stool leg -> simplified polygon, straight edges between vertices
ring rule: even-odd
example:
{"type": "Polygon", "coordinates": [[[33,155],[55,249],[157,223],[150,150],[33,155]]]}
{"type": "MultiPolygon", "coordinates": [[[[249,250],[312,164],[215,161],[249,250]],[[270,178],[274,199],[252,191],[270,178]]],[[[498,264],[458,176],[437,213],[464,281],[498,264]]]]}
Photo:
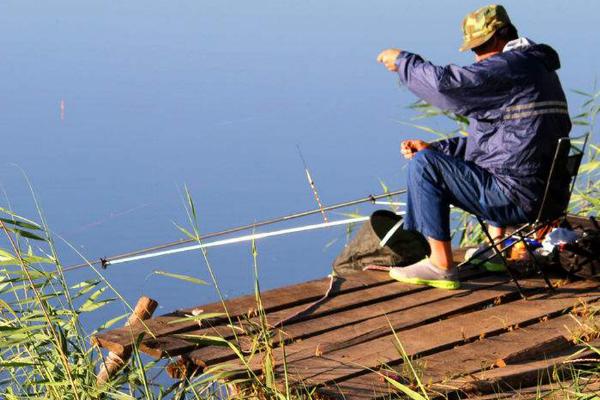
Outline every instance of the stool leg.
{"type": "Polygon", "coordinates": [[[538,274],[542,276],[550,292],[554,292],[554,288],[552,284],[543,270],[542,266],[536,258],[534,253],[529,246],[525,239],[525,236],[521,233],[519,233],[520,241],[522,241],[528,253],[532,260],[536,270],[538,274]]]}
{"type": "Polygon", "coordinates": [[[515,276],[513,271],[505,257],[496,244],[494,240],[491,236],[484,222],[480,216],[475,216],[480,224],[483,231],[495,252],[499,255],[507,270],[513,282],[514,282],[521,297],[526,300],[528,298],[524,294],[518,281],[515,276]]]}

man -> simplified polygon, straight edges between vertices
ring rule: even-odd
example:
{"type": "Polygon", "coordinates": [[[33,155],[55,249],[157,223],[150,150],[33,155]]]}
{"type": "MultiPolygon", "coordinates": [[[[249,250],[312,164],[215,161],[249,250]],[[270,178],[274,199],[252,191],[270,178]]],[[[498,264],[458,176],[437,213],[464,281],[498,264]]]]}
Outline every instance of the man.
{"type": "MultiPolygon", "coordinates": [[[[539,207],[550,164],[559,138],[567,136],[571,127],[565,96],[556,72],[560,65],[558,54],[551,47],[519,37],[504,8],[499,5],[488,5],[468,14],[462,22],[464,41],[460,51],[473,50],[476,62],[469,66],[437,66],[412,53],[397,49],[384,50],[377,58],[388,70],[397,72],[401,82],[419,98],[441,109],[468,117],[470,121],[469,135],[428,143],[421,140],[408,140],[401,143],[401,152],[408,160],[408,195],[404,229],[420,231],[427,238],[431,248],[430,257],[410,266],[390,270],[391,277],[402,282],[452,289],[460,286],[453,263],[450,238],[449,208],[451,204],[483,217],[489,224],[492,237],[503,237],[505,226],[530,220],[539,207]]],[[[488,264],[490,268],[499,266],[488,264]]]]}

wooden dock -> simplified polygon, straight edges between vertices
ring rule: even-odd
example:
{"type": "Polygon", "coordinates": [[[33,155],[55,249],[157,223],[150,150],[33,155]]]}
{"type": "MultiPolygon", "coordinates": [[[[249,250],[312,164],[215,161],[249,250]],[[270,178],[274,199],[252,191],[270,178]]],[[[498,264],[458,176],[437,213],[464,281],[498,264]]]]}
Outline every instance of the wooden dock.
{"type": "MultiPolygon", "coordinates": [[[[322,398],[359,399],[392,398],[397,389],[390,381],[400,382],[418,391],[417,377],[430,394],[454,398],[463,398],[501,393],[507,398],[516,392],[535,395],[535,386],[551,392],[559,376],[568,381],[572,354],[579,350],[578,359],[597,357],[581,341],[598,343],[592,332],[600,328],[593,311],[600,296],[600,283],[593,281],[570,281],[554,278],[555,293],[546,293],[543,280],[534,277],[520,280],[529,295],[527,300],[522,300],[506,275],[494,275],[473,269],[461,271],[463,284],[459,290],[451,291],[402,284],[391,280],[385,272],[374,271],[360,272],[337,278],[328,300],[308,309],[307,305],[322,297],[331,282],[326,278],[263,292],[261,296],[262,306],[271,329],[273,346],[270,357],[280,379],[285,373],[289,382],[304,387],[315,388],[322,398]],[[294,319],[279,323],[300,312],[294,319]]],[[[215,303],[182,310],[145,321],[145,327],[140,324],[98,334],[94,339],[98,345],[117,354],[127,352],[141,334],[140,349],[151,356],[176,361],[170,368],[173,377],[215,367],[230,371],[244,370],[239,359],[230,348],[201,338],[209,336],[234,340],[234,331],[222,315],[202,320],[184,319],[188,316],[224,312],[222,304],[215,303]]],[[[226,308],[235,326],[235,332],[249,368],[261,375],[264,358],[248,333],[260,323],[255,295],[250,295],[227,300],[226,308]]],[[[590,390],[599,389],[598,383],[592,379],[589,383],[590,390]]]]}

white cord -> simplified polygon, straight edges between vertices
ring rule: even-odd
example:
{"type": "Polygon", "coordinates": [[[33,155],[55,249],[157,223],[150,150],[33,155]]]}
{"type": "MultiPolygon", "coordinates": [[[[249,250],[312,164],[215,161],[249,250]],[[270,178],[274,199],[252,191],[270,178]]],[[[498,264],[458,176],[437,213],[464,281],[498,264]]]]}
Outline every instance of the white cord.
{"type": "Polygon", "coordinates": [[[292,233],[313,230],[365,221],[369,220],[370,216],[364,216],[328,222],[297,227],[268,232],[251,234],[238,237],[193,245],[167,250],[155,252],[129,257],[111,260],[107,260],[106,265],[111,265],[134,261],[151,258],[194,250],[231,244],[247,241],[255,240],[292,233]]]}
{"type": "Polygon", "coordinates": [[[400,219],[386,234],[380,242],[380,247],[384,247],[389,240],[403,224],[404,220],[400,219]]]}
{"type": "Polygon", "coordinates": [[[401,206],[406,206],[406,203],[404,202],[383,201],[382,201],[378,200],[373,203],[375,204],[380,205],[384,205],[401,206]]]}

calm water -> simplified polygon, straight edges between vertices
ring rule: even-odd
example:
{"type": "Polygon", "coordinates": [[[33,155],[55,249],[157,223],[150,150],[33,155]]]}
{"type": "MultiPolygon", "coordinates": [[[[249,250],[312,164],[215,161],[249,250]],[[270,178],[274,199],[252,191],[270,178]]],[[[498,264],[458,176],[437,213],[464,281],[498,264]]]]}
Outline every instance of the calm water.
{"type": "MultiPolygon", "coordinates": [[[[34,2],[18,0],[0,3],[0,125],[3,141],[0,182],[13,209],[29,217],[36,214],[20,168],[26,172],[38,194],[51,228],[92,259],[182,237],[173,223],[187,225],[182,198],[182,187],[187,184],[197,203],[202,231],[206,232],[316,207],[295,145],[300,144],[325,204],[379,192],[379,178],[392,187],[404,186],[404,163],[398,156],[398,141],[413,136],[433,138],[397,122],[413,115],[405,108],[415,97],[397,85],[395,77],[374,61],[379,50],[391,46],[417,51],[438,63],[470,64],[472,55],[457,52],[460,41],[459,23],[465,13],[484,4],[480,2],[394,1],[267,1],[90,2],[72,1],[34,2]]],[[[600,36],[595,29],[600,10],[600,3],[591,1],[504,2],[520,32],[536,41],[550,43],[560,52],[564,66],[560,73],[565,89],[591,89],[599,67],[600,36]]],[[[267,288],[327,275],[331,262],[344,243],[344,229],[338,229],[264,240],[258,243],[261,284],[267,288]]],[[[163,312],[216,299],[213,290],[150,274],[157,269],[209,278],[200,255],[187,254],[112,267],[105,274],[130,302],[144,293],[159,300],[163,312]]],[[[252,291],[251,257],[248,243],[210,250],[209,256],[225,294],[235,295],[252,291]]],[[[122,312],[120,306],[100,312],[93,323],[122,312]]],[[[93,277],[89,270],[71,274],[73,282],[93,277]]],[[[79,261],[71,250],[63,249],[63,263],[79,261]]],[[[572,111],[581,100],[570,93],[572,111]]],[[[319,215],[304,222],[319,222],[319,215]]]]}

